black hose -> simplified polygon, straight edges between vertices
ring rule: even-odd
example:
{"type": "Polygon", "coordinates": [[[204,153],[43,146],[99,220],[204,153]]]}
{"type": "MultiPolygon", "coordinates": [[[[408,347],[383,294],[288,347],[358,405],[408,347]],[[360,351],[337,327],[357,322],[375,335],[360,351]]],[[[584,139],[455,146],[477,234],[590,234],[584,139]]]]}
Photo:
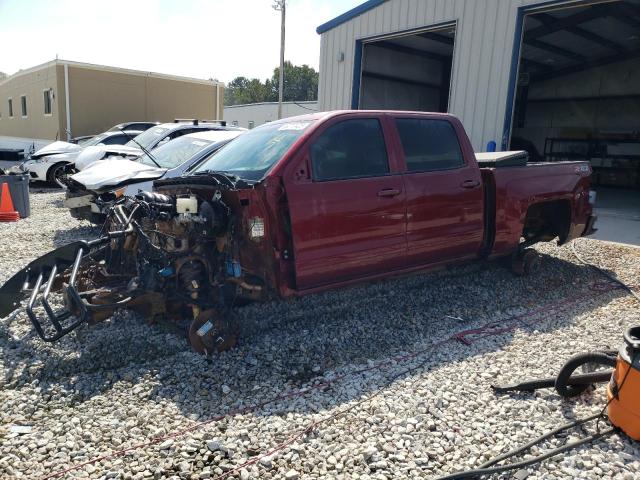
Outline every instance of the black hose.
{"type": "Polygon", "coordinates": [[[581,394],[590,386],[589,384],[577,385],[573,385],[569,384],[569,380],[575,371],[581,366],[592,363],[593,364],[604,365],[613,369],[616,365],[616,357],[607,354],[603,352],[590,352],[576,355],[570,358],[561,369],[555,381],[555,388],[558,394],[565,398],[570,398],[581,394]]]}
{"type": "Polygon", "coordinates": [[[482,468],[455,473],[450,475],[438,478],[437,480],[452,480],[475,479],[481,477],[513,470],[520,469],[536,464],[567,451],[571,450],[600,438],[607,436],[617,431],[616,427],[604,431],[595,433],[577,441],[568,443],[560,447],[531,459],[491,468],[482,468]]]}
{"type": "Polygon", "coordinates": [[[588,422],[594,420],[600,416],[600,413],[598,413],[586,418],[574,421],[557,428],[533,440],[527,444],[521,447],[519,447],[491,460],[479,466],[479,468],[484,469],[488,468],[504,460],[512,457],[529,449],[543,441],[569,429],[574,428],[588,422]]]}

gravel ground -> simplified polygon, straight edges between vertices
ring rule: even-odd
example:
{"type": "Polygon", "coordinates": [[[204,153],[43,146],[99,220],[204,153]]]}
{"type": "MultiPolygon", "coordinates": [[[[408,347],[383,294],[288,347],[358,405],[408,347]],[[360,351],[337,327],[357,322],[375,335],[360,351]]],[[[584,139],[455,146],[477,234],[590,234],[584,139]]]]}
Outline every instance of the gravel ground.
{"type": "MultiPolygon", "coordinates": [[[[211,420],[182,435],[130,450],[124,455],[105,458],[67,474],[63,478],[256,478],[431,478],[475,466],[565,422],[600,411],[605,402],[604,387],[565,402],[552,390],[495,397],[489,385],[554,374],[573,353],[619,346],[623,328],[640,323],[638,302],[622,290],[592,291],[587,288],[602,277],[575,260],[569,247],[541,246],[543,270],[532,278],[517,278],[497,264],[475,264],[359,286],[291,301],[248,306],[238,311],[246,331],[238,347],[208,360],[191,352],[182,335],[155,327],[124,313],[96,327],[83,328],[53,345],[42,343],[33,333],[23,312],[0,319],[0,478],[43,478],[72,466],[211,420]],[[517,329],[498,335],[429,347],[454,333],[501,319],[505,325],[516,316],[521,319],[517,329]],[[239,413],[233,411],[309,386],[308,392],[239,413]],[[580,298],[562,309],[547,307],[539,314],[526,313],[566,298],[580,298]],[[30,433],[16,433],[11,427],[30,424],[30,433]],[[275,447],[294,437],[287,446],[271,454],[275,447]],[[423,353],[404,359],[398,357],[416,352],[423,353]],[[255,463],[235,471],[252,458],[255,463]]],[[[38,255],[74,239],[97,235],[97,228],[71,218],[61,204],[62,194],[53,190],[32,190],[32,217],[14,224],[0,224],[0,283],[38,255]]],[[[502,477],[519,479],[600,478],[640,479],[640,446],[617,434],[535,466],[502,477]]],[[[636,285],[640,259],[639,249],[582,239],[576,243],[581,255],[636,285]]],[[[542,447],[550,447],[585,433],[577,431],[542,447]]]]}

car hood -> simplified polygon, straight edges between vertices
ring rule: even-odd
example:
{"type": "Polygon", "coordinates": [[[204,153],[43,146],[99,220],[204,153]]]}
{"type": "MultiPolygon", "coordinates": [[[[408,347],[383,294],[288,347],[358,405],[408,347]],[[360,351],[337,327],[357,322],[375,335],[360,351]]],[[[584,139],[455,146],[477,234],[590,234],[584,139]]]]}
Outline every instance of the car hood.
{"type": "Polygon", "coordinates": [[[97,145],[84,148],[77,157],[75,161],[75,168],[78,170],[84,170],[90,165],[97,161],[108,157],[117,156],[127,157],[131,158],[140,156],[143,152],[138,148],[121,145],[97,145]]]}
{"type": "Polygon", "coordinates": [[[45,156],[64,153],[77,152],[83,149],[82,147],[75,144],[70,143],[62,141],[55,141],[32,154],[31,158],[35,159],[45,156]]]}
{"type": "Polygon", "coordinates": [[[88,190],[99,191],[115,188],[137,182],[157,179],[162,177],[166,173],[166,169],[154,167],[137,162],[125,159],[110,159],[94,163],[80,172],[75,174],[70,177],[73,181],[81,184],[88,190]]]}

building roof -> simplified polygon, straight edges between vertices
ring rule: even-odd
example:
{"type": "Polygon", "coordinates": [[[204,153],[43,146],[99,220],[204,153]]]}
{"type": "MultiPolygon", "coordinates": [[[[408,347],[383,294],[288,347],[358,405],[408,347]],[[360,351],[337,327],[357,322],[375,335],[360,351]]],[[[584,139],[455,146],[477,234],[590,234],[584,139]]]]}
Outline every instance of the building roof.
{"type": "Polygon", "coordinates": [[[386,0],[369,0],[352,9],[317,27],[316,33],[321,34],[334,28],[384,3],[386,0]]]}
{"type": "MultiPolygon", "coordinates": [[[[259,102],[243,104],[227,105],[224,106],[225,109],[231,108],[242,107],[247,107],[263,105],[278,105],[279,102],[275,101],[271,102],[259,102]]],[[[283,105],[288,104],[288,105],[299,104],[308,105],[313,104],[317,104],[319,100],[313,100],[309,101],[283,101],[283,105]]]]}
{"type": "Polygon", "coordinates": [[[212,80],[208,80],[154,72],[137,70],[108,66],[73,61],[60,59],[56,59],[45,63],[16,72],[0,82],[0,86],[19,76],[52,67],[58,65],[67,65],[71,67],[103,71],[133,75],[159,78],[203,84],[215,86],[224,86],[223,82],[217,82],[212,80]]]}

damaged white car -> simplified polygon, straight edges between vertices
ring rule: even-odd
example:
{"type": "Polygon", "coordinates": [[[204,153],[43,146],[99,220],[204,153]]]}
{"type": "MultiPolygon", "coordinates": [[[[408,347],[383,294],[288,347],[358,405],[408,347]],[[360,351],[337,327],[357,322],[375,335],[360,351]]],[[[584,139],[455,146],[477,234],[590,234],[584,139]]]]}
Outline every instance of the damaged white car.
{"type": "Polygon", "coordinates": [[[234,128],[203,131],[186,135],[171,141],[141,156],[133,161],[118,157],[95,162],[83,170],[66,179],[67,193],[64,203],[74,218],[85,219],[98,224],[102,223],[115,201],[124,196],[132,196],[141,191],[150,191],[153,187],[153,181],[162,178],[170,178],[180,176],[210,157],[227,143],[246,130],[234,128]]]}
{"type": "Polygon", "coordinates": [[[145,153],[163,145],[181,136],[201,131],[216,130],[244,130],[237,127],[227,127],[226,122],[222,121],[177,120],[171,123],[160,124],[149,129],[122,145],[100,145],[87,147],[76,158],[74,167],[76,171],[81,171],[98,161],[118,156],[129,159],[134,159],[145,153]]]}
{"type": "Polygon", "coordinates": [[[62,179],[66,173],[65,168],[69,165],[73,165],[81,153],[87,148],[101,148],[97,145],[111,147],[116,146],[120,147],[142,132],[138,130],[128,130],[124,131],[110,131],[99,134],[86,141],[82,145],[61,141],[56,141],[48,145],[32,154],[29,159],[22,164],[24,169],[29,172],[31,181],[46,181],[58,186],[64,186],[62,179]]]}

